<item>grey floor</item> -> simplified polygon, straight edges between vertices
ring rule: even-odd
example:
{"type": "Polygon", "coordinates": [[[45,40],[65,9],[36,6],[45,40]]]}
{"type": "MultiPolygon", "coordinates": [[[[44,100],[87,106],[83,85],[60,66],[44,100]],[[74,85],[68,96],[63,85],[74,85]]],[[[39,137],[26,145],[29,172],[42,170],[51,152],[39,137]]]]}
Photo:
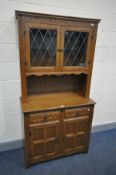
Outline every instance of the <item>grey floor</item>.
{"type": "Polygon", "coordinates": [[[92,134],[91,139],[89,152],[86,154],[75,154],[75,155],[57,159],[50,161],[49,161],[35,165],[28,169],[25,168],[24,157],[24,151],[22,148],[9,151],[1,152],[0,155],[0,175],[116,175],[116,129],[111,130],[92,134]]]}

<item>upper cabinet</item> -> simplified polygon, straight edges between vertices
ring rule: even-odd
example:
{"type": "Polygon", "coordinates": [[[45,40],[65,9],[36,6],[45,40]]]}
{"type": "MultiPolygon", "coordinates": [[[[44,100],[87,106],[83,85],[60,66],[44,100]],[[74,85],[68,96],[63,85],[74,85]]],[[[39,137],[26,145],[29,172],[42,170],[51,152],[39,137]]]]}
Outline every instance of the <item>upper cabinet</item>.
{"type": "Polygon", "coordinates": [[[26,51],[27,67],[27,71],[36,71],[40,72],[45,71],[67,71],[82,70],[87,70],[88,68],[90,49],[91,40],[90,36],[90,29],[88,28],[84,28],[68,27],[52,25],[44,24],[30,23],[26,29],[27,29],[26,36],[26,51]]]}
{"type": "Polygon", "coordinates": [[[94,49],[96,36],[97,26],[99,20],[79,18],[63,17],[50,15],[36,14],[15,12],[18,14],[18,18],[20,18],[19,23],[23,23],[23,27],[21,28],[21,32],[24,33],[24,44],[25,52],[24,61],[26,74],[28,75],[32,73],[40,74],[51,73],[57,74],[60,73],[77,73],[79,72],[84,73],[88,73],[89,69],[93,62],[94,49]]]}

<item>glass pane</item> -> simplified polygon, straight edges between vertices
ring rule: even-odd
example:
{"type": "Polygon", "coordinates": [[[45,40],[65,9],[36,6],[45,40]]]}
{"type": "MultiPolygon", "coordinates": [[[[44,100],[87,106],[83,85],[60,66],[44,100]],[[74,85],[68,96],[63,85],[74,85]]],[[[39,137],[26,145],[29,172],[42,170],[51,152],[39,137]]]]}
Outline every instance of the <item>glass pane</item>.
{"type": "Polygon", "coordinates": [[[81,32],[69,31],[65,31],[64,46],[64,66],[85,66],[86,58],[86,49],[87,47],[88,35],[90,33],[86,32],[81,32]]]}
{"type": "Polygon", "coordinates": [[[38,66],[44,66],[42,67],[49,66],[55,66],[56,62],[56,37],[57,35],[56,30],[39,29],[30,29],[30,62],[31,66],[37,67],[38,66]]]}

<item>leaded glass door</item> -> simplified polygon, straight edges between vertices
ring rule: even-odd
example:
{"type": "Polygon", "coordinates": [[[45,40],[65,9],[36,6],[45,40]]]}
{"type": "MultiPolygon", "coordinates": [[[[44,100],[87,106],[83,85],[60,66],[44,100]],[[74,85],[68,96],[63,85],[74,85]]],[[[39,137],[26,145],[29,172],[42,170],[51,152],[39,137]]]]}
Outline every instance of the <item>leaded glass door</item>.
{"type": "Polygon", "coordinates": [[[88,65],[90,54],[90,33],[89,29],[85,28],[83,29],[81,28],[77,30],[77,29],[72,27],[68,28],[66,28],[62,27],[61,38],[61,56],[62,54],[60,62],[61,66],[62,64],[62,69],[65,70],[82,70],[80,69],[86,70],[88,69],[88,65]]]}
{"type": "Polygon", "coordinates": [[[33,24],[28,24],[27,31],[27,52],[26,56],[27,58],[27,70],[30,71],[55,71],[58,69],[59,57],[59,52],[57,52],[58,49],[60,44],[59,40],[60,36],[59,27],[58,27],[54,25],[35,24],[31,23],[33,24]]]}

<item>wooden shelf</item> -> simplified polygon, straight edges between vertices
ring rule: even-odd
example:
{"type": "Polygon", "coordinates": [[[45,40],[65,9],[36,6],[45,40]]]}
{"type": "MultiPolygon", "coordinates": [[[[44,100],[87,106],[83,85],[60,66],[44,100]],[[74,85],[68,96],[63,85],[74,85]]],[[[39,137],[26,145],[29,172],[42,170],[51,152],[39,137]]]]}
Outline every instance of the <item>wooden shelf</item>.
{"type": "Polygon", "coordinates": [[[27,77],[32,76],[42,76],[47,75],[48,76],[55,75],[59,76],[66,75],[77,75],[84,74],[88,74],[88,71],[86,70],[84,71],[80,71],[72,72],[74,71],[70,72],[27,72],[26,75],[27,77]]]}
{"type": "Polygon", "coordinates": [[[72,107],[88,105],[95,104],[95,102],[89,98],[87,98],[83,97],[78,94],[74,92],[64,92],[60,93],[53,93],[38,95],[28,97],[27,102],[28,103],[22,103],[22,106],[23,112],[27,112],[38,111],[54,109],[58,109],[62,107],[63,108],[72,107]]]}

